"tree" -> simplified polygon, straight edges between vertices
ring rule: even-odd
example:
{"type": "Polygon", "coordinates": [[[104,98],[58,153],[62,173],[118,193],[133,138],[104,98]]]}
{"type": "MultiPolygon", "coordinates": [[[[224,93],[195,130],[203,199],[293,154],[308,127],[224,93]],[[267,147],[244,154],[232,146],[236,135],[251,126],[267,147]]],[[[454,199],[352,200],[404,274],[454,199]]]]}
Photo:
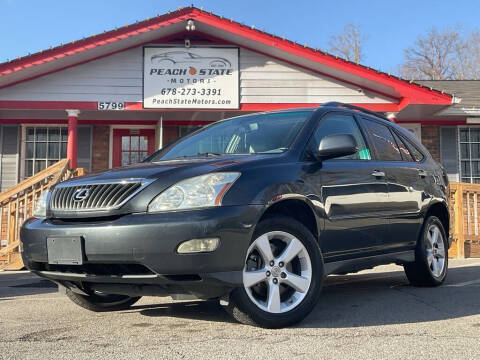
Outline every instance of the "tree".
{"type": "Polygon", "coordinates": [[[455,49],[457,57],[453,63],[453,68],[454,78],[458,80],[474,79],[475,80],[480,79],[480,32],[476,30],[469,34],[465,41],[459,41],[455,49]]]}
{"type": "Polygon", "coordinates": [[[366,39],[366,36],[362,34],[359,25],[348,23],[343,29],[342,33],[335,35],[331,35],[329,40],[330,52],[335,55],[356,63],[358,63],[364,59],[363,46],[366,39]]]}
{"type": "Polygon", "coordinates": [[[432,28],[424,35],[420,35],[413,45],[404,50],[405,61],[399,66],[399,73],[401,77],[409,79],[434,80],[451,80],[476,79],[480,78],[480,32],[476,31],[472,32],[463,40],[459,28],[453,29],[447,28],[440,31],[436,28],[432,28]]]}

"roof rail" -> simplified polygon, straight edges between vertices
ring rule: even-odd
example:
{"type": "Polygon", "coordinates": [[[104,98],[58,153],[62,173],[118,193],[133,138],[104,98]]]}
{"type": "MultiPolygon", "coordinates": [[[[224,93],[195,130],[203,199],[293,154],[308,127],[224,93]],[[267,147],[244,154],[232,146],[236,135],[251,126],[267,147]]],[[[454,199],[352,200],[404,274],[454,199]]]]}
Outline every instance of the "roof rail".
{"type": "Polygon", "coordinates": [[[346,108],[358,111],[381,118],[390,122],[390,120],[386,116],[381,113],[376,112],[357,106],[345,103],[337,102],[328,102],[324,104],[321,106],[331,107],[342,108],[346,108]]]}

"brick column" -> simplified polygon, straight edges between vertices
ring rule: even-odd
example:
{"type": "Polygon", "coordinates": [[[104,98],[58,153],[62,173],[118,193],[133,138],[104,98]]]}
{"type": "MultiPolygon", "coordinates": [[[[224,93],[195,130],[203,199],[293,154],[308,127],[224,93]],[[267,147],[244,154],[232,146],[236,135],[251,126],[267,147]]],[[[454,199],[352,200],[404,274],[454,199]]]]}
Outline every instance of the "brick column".
{"type": "Polygon", "coordinates": [[[100,171],[105,170],[109,168],[109,154],[110,132],[110,127],[103,125],[93,125],[92,129],[93,133],[92,140],[92,171],[100,171]]]}
{"type": "Polygon", "coordinates": [[[77,168],[77,150],[78,128],[78,120],[79,110],[66,110],[68,117],[68,132],[67,153],[67,157],[70,161],[70,168],[77,168]]]}
{"type": "Polygon", "coordinates": [[[440,141],[439,126],[428,126],[422,125],[421,132],[421,140],[422,144],[426,147],[436,161],[440,162],[440,141]]]}

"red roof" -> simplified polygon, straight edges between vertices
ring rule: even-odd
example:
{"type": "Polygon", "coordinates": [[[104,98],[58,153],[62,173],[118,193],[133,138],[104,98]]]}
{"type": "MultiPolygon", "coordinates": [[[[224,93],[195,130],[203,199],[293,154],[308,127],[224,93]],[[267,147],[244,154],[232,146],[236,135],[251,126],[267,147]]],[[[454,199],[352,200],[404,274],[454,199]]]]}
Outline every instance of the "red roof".
{"type": "MultiPolygon", "coordinates": [[[[330,54],[276,36],[202,10],[194,7],[187,7],[170,13],[162,15],[114,30],[56,47],[0,64],[0,79],[5,76],[60,59],[130,38],[144,33],[191,19],[224,31],[303,58],[316,62],[345,73],[391,87],[400,95],[400,100],[406,105],[410,103],[444,105],[450,105],[452,100],[451,95],[407,81],[386,73],[336,57],[330,54]]],[[[11,83],[7,82],[3,87],[19,82],[18,80],[11,83]]]]}

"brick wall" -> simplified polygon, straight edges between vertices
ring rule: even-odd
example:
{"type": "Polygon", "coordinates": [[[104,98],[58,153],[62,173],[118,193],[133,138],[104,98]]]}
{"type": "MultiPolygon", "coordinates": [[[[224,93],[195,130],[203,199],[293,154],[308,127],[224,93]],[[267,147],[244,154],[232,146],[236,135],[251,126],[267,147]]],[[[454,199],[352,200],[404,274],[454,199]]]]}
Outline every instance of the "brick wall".
{"type": "Polygon", "coordinates": [[[423,145],[428,149],[432,156],[435,160],[440,162],[440,141],[439,126],[426,126],[422,125],[421,134],[421,140],[423,145]]]}
{"type": "Polygon", "coordinates": [[[98,125],[94,125],[92,129],[93,133],[92,140],[92,171],[97,171],[104,170],[109,168],[109,150],[110,130],[109,126],[98,125]]]}

